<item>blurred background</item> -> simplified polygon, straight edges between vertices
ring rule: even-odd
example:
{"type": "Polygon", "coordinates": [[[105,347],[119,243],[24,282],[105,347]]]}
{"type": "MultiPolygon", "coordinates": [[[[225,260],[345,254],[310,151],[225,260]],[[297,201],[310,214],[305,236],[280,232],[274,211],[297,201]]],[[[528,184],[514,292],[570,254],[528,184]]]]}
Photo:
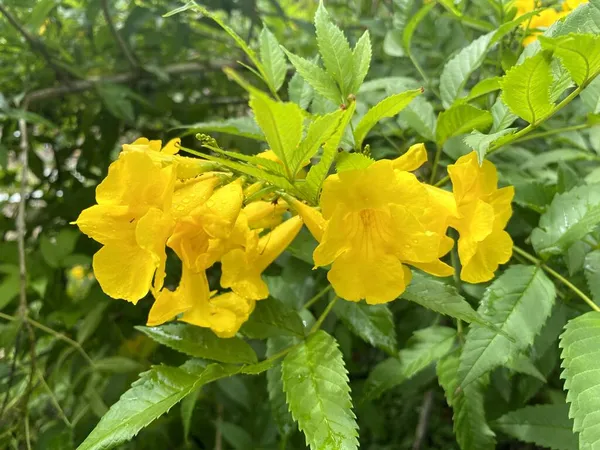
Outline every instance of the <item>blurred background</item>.
{"type": "MultiPolygon", "coordinates": [[[[183,4],[173,0],[0,0],[0,448],[71,449],[81,442],[101,417],[146,367],[162,362],[176,364],[182,357],[155,344],[133,328],[144,323],[152,301],[141,301],[138,306],[103,295],[91,271],[91,256],[100,247],[69,223],[94,202],[94,190],[123,145],[141,136],[164,140],[183,135],[186,146],[194,146],[194,132],[211,132],[224,148],[254,153],[265,148],[251,138],[255,127],[249,117],[245,92],[225,77],[221,68],[244,62],[244,55],[230,38],[212,22],[191,11],[165,18],[164,14],[183,4]],[[26,273],[20,274],[19,257],[26,260],[26,273]],[[22,276],[27,289],[20,291],[22,276]],[[24,222],[18,222],[20,206],[24,222]]],[[[271,415],[264,376],[225,379],[191,396],[121,449],[305,449],[302,436],[296,431],[281,439],[271,415]]],[[[419,5],[413,0],[329,0],[326,7],[353,43],[365,29],[370,29],[374,52],[372,67],[363,91],[366,106],[388,94],[421,85],[419,74],[401,46],[402,30],[419,5]]],[[[356,405],[363,449],[413,449],[419,410],[424,403],[437,409],[429,424],[430,435],[418,445],[423,449],[454,449],[451,417],[432,369],[394,390],[382,400],[356,405]]],[[[216,0],[202,1],[254,47],[263,25],[267,25],[285,47],[310,59],[316,52],[312,18],[318,2],[314,0],[216,0]]],[[[448,55],[467,44],[479,31],[466,28],[441,9],[426,19],[413,38],[421,50],[413,56],[428,73],[439,73],[448,55]]],[[[425,95],[419,112],[388,123],[371,140],[374,156],[399,155],[416,139],[405,135],[404,119],[426,135],[435,114],[425,95]]],[[[269,270],[268,277],[273,295],[306,300],[317,291],[309,263],[294,258],[269,270]]],[[[348,366],[353,389],[383,355],[352,336],[346,328],[333,325],[348,366]]],[[[400,344],[415,330],[431,323],[434,314],[397,301],[392,308],[402,320],[397,326],[400,344]]],[[[296,90],[314,111],[336,108],[313,96],[309,87],[297,78],[282,90],[296,90]]],[[[170,273],[171,280],[178,280],[178,273],[170,273]]]]}

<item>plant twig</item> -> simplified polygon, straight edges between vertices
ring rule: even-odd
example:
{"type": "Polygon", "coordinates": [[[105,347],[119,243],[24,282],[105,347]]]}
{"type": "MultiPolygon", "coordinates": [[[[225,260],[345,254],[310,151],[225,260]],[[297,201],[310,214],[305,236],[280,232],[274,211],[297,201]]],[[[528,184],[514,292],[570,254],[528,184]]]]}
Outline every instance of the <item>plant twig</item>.
{"type": "Polygon", "coordinates": [[[137,59],[134,54],[131,50],[128,45],[119,33],[111,17],[109,9],[108,0],[101,0],[100,2],[103,13],[104,16],[110,31],[112,35],[115,39],[121,51],[124,55],[131,67],[135,70],[139,70],[140,65],[137,59]]]}
{"type": "Polygon", "coordinates": [[[600,312],[600,307],[593,302],[590,298],[572,283],[553,269],[534,256],[515,245],[514,244],[513,250],[522,257],[540,267],[545,271],[563,284],[578,296],[585,302],[595,311],[600,312]]]}
{"type": "Polygon", "coordinates": [[[424,395],[420,413],[419,417],[419,421],[416,429],[415,438],[412,448],[412,450],[419,450],[422,444],[425,437],[431,412],[433,401],[433,390],[428,390],[424,395]]]}
{"type": "Polygon", "coordinates": [[[217,405],[217,416],[215,436],[215,445],[214,450],[222,450],[222,437],[221,426],[223,419],[223,404],[219,402],[217,405]]]}
{"type": "Polygon", "coordinates": [[[316,322],[311,329],[310,333],[313,333],[319,330],[323,323],[326,318],[333,308],[339,297],[335,296],[327,306],[316,322]]]}
{"type": "Polygon", "coordinates": [[[328,292],[332,289],[332,285],[328,285],[324,288],[313,297],[304,304],[303,307],[304,309],[308,309],[319,300],[328,292]]]}
{"type": "Polygon", "coordinates": [[[576,125],[560,128],[552,129],[547,131],[536,133],[531,134],[521,138],[513,142],[514,143],[519,142],[523,142],[535,139],[554,135],[572,131],[576,131],[586,129],[591,127],[593,125],[585,123],[587,124],[582,124],[576,125]]]}

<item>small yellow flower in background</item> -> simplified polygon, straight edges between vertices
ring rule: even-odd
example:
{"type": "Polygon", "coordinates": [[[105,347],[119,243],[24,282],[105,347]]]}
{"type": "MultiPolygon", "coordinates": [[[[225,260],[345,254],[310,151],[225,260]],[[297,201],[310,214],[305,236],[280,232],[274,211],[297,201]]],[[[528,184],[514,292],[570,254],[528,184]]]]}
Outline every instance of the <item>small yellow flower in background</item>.
{"type": "Polygon", "coordinates": [[[534,10],[536,6],[536,0],[515,0],[514,4],[513,4],[517,11],[516,17],[519,17],[525,14],[534,10]]]}
{"type": "Polygon", "coordinates": [[[572,11],[582,4],[588,3],[588,0],[564,0],[562,4],[562,10],[566,12],[568,12],[572,11]]]}
{"type": "Polygon", "coordinates": [[[491,280],[499,265],[507,262],[512,254],[512,239],[504,229],[512,213],[511,202],[514,195],[513,186],[497,189],[497,172],[493,164],[486,159],[480,167],[475,151],[460,158],[455,164],[448,166],[448,171],[451,179],[459,217],[450,221],[450,225],[459,232],[458,251],[462,266],[461,279],[472,284],[491,280]]]}
{"type": "MultiPolygon", "coordinates": [[[[530,30],[544,30],[548,28],[565,15],[567,13],[559,12],[552,8],[549,8],[542,11],[538,14],[532,17],[528,25],[530,30]]],[[[542,34],[542,31],[534,31],[524,39],[523,44],[525,46],[527,46],[536,41],[537,41],[538,36],[542,34]]],[[[524,22],[525,26],[527,26],[527,22],[524,22]]]]}
{"type": "Polygon", "coordinates": [[[86,274],[86,270],[83,266],[79,265],[75,265],[77,266],[73,266],[70,270],[69,273],[72,278],[76,280],[81,280],[85,278],[86,274]]]}
{"type": "Polygon", "coordinates": [[[111,164],[107,177],[96,189],[96,199],[98,204],[83,211],[76,222],[82,232],[104,245],[93,257],[94,273],[104,292],[114,298],[121,298],[135,303],[148,293],[153,279],[156,288],[161,289],[164,276],[164,265],[166,260],[165,243],[174,226],[174,220],[169,216],[175,180],[175,173],[172,166],[158,167],[147,154],[142,152],[121,153],[118,160],[111,164]]]}

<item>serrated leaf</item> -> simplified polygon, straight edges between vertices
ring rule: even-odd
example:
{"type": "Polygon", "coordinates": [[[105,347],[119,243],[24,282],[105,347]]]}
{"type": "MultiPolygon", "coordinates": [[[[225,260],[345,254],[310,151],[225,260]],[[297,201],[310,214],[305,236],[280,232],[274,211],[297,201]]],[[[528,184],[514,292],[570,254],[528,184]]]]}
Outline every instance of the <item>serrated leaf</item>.
{"type": "Polygon", "coordinates": [[[532,244],[537,253],[544,257],[565,252],[573,243],[579,240],[592,231],[600,222],[600,185],[587,185],[575,188],[565,193],[556,195],[546,212],[540,218],[539,227],[533,230],[531,237],[532,244]]]}
{"type": "Polygon", "coordinates": [[[247,343],[236,337],[225,339],[217,337],[211,330],[187,324],[176,323],[178,324],[167,324],[156,327],[149,327],[137,326],[136,328],[159,343],[191,356],[228,363],[257,363],[257,358],[255,352],[247,343]]]}
{"type": "Polygon", "coordinates": [[[307,444],[314,450],[352,450],[358,448],[356,419],[352,411],[352,404],[346,369],[336,341],[320,329],[288,354],[282,363],[283,384],[289,408],[300,429],[305,435],[307,444]]]}
{"type": "Polygon", "coordinates": [[[348,93],[356,94],[360,88],[369,70],[372,56],[372,50],[369,32],[367,29],[357,42],[353,51],[353,72],[354,70],[353,80],[348,93]]]}
{"type": "Polygon", "coordinates": [[[495,32],[491,32],[478,38],[462,49],[445,65],[440,78],[440,92],[444,108],[449,108],[461,94],[464,87],[472,73],[480,67],[484,60],[495,32]]]}
{"type": "Polygon", "coordinates": [[[245,322],[241,329],[242,333],[250,338],[259,339],[265,339],[272,336],[280,335],[304,337],[304,326],[300,317],[295,311],[287,307],[281,302],[273,298],[268,299],[257,302],[256,307],[247,322],[245,322]]]}
{"type": "Polygon", "coordinates": [[[353,62],[353,55],[348,42],[344,34],[332,21],[321,0],[315,15],[315,23],[317,43],[323,62],[328,74],[339,84],[343,99],[350,93],[350,88],[353,84],[354,71],[353,62]]]}
{"type": "Polygon", "coordinates": [[[266,77],[276,93],[280,89],[285,79],[286,71],[286,60],[285,55],[276,38],[268,28],[264,27],[259,37],[260,47],[260,55],[266,77]]]}
{"type": "Polygon", "coordinates": [[[459,373],[460,385],[465,387],[493,369],[503,365],[533,344],[535,336],[540,332],[553,307],[556,295],[555,287],[540,267],[516,265],[510,268],[494,281],[486,291],[478,309],[479,315],[497,327],[497,330],[475,324],[469,327],[460,361],[459,373]]]}
{"type": "Polygon", "coordinates": [[[404,92],[387,97],[371,108],[368,111],[362,118],[356,127],[354,133],[355,147],[358,149],[362,148],[362,144],[369,131],[383,118],[393,117],[400,113],[412,100],[423,92],[421,89],[417,89],[404,92]]]}
{"type": "Polygon", "coordinates": [[[336,314],[346,325],[355,334],[366,342],[391,354],[397,351],[396,332],[392,313],[386,305],[367,305],[364,301],[359,303],[344,301],[338,301],[334,308],[336,314]]]}
{"type": "Polygon", "coordinates": [[[586,280],[594,302],[599,303],[600,301],[600,250],[595,250],[585,255],[584,266],[584,271],[586,280]]]}
{"type": "Polygon", "coordinates": [[[314,93],[312,86],[304,80],[297,71],[292,77],[288,85],[288,92],[289,100],[298,104],[302,108],[306,110],[309,106],[312,101],[314,93]]]}
{"type": "Polygon", "coordinates": [[[522,353],[519,353],[514,357],[509,360],[506,365],[507,368],[515,372],[527,375],[536,378],[543,383],[547,383],[547,379],[545,377],[535,365],[528,356],[522,353]]]}
{"type": "Polygon", "coordinates": [[[496,102],[494,104],[491,109],[492,119],[493,117],[493,124],[490,133],[498,132],[507,128],[514,123],[518,116],[512,113],[509,108],[505,105],[501,98],[497,98],[496,102]]]}
{"type": "Polygon", "coordinates": [[[479,82],[473,87],[468,95],[464,99],[464,101],[470,101],[477,98],[500,89],[501,89],[500,80],[501,82],[501,77],[492,77],[484,79],[479,82]]]}
{"type": "Polygon", "coordinates": [[[354,170],[363,169],[368,167],[375,161],[369,157],[363,154],[358,153],[354,153],[342,152],[338,157],[336,161],[336,172],[340,173],[349,170],[354,170]]]}
{"type": "Polygon", "coordinates": [[[502,81],[502,99],[512,112],[530,123],[534,124],[541,120],[553,110],[553,104],[550,97],[550,88],[553,82],[550,66],[551,59],[547,53],[541,52],[527,59],[521,64],[512,68],[507,72],[502,81]]]}
{"type": "Polygon", "coordinates": [[[399,351],[397,358],[389,358],[378,364],[371,372],[365,384],[363,395],[363,399],[373,399],[379,397],[382,393],[399,385],[417,374],[450,352],[455,345],[456,330],[448,327],[434,326],[415,331],[405,348],[399,351]]]}
{"type": "Polygon", "coordinates": [[[225,367],[218,364],[212,364],[204,368],[194,371],[188,371],[183,368],[164,366],[157,366],[142,374],[140,378],[121,397],[102,418],[96,427],[78,448],[78,450],[102,450],[112,448],[132,438],[143,428],[162,415],[191,392],[203,385],[235,373],[240,369],[233,367],[225,367]]]}
{"type": "Polygon", "coordinates": [[[403,32],[403,45],[405,49],[409,52],[413,36],[416,29],[420,23],[431,10],[435,7],[435,3],[426,3],[414,14],[406,25],[403,32]]]}
{"type": "Polygon", "coordinates": [[[569,72],[573,80],[580,86],[584,84],[596,76],[600,71],[600,36],[589,34],[580,34],[573,33],[554,38],[540,36],[539,40],[543,49],[551,51],[559,58],[564,66],[569,72]]]}
{"type": "MultiPolygon", "coordinates": [[[[284,436],[290,433],[294,428],[294,421],[289,410],[286,402],[285,393],[283,389],[282,370],[281,364],[279,363],[267,371],[267,389],[273,417],[278,428],[280,435],[284,436]]],[[[293,338],[285,336],[268,338],[267,343],[267,349],[266,354],[269,358],[288,347],[296,343],[293,338]]]]}
{"type": "Polygon", "coordinates": [[[600,114],[600,77],[597,77],[582,91],[580,95],[583,102],[586,106],[591,114],[600,114]]]}
{"type": "Polygon", "coordinates": [[[455,353],[440,360],[437,365],[437,372],[439,383],[445,393],[447,401],[453,410],[453,428],[456,438],[461,450],[492,450],[496,448],[495,434],[490,428],[486,420],[484,404],[484,393],[485,385],[484,380],[481,379],[459,390],[458,370],[459,366],[459,356],[455,353]]]}
{"type": "Polygon", "coordinates": [[[483,323],[483,319],[479,315],[461,295],[457,291],[455,287],[438,280],[434,278],[417,272],[413,272],[413,277],[405,292],[400,297],[418,304],[435,312],[471,323],[472,322],[479,322],[483,323]]]}
{"type": "Polygon", "coordinates": [[[399,119],[404,122],[421,136],[427,140],[431,141],[435,141],[435,132],[437,124],[437,118],[434,111],[433,105],[422,96],[417,96],[399,115],[399,119]]]}
{"type": "Polygon", "coordinates": [[[508,128],[495,133],[488,134],[484,134],[478,131],[474,131],[469,135],[464,138],[465,144],[476,151],[480,165],[487,154],[490,145],[502,137],[516,132],[516,128],[508,128]]]}
{"type": "Polygon", "coordinates": [[[319,94],[337,104],[344,100],[338,86],[332,77],[315,63],[292,53],[284,49],[290,61],[302,78],[319,94]]]}
{"type": "Polygon", "coordinates": [[[522,441],[556,450],[578,450],[578,436],[572,432],[573,422],[568,415],[568,406],[564,404],[555,404],[551,405],[540,405],[530,406],[505,414],[494,422],[493,426],[506,434],[522,441]]]}
{"type": "Polygon", "coordinates": [[[194,390],[182,400],[181,405],[181,414],[182,422],[184,433],[184,438],[187,442],[188,439],[192,421],[193,417],[193,413],[197,402],[200,397],[202,392],[200,388],[194,390]]]}
{"type": "Polygon", "coordinates": [[[474,130],[483,131],[490,127],[493,121],[491,113],[467,104],[459,104],[452,107],[440,114],[437,121],[436,138],[438,146],[442,146],[451,137],[471,132],[474,130]]]}
{"type": "Polygon", "coordinates": [[[129,358],[120,356],[112,356],[93,361],[95,370],[108,372],[115,373],[125,373],[137,371],[138,372],[144,367],[138,362],[129,358]]]}
{"type": "Polygon", "coordinates": [[[253,119],[249,117],[237,117],[216,121],[200,122],[188,125],[181,125],[173,128],[173,130],[185,130],[180,136],[186,136],[198,133],[208,133],[215,132],[228,134],[247,138],[260,141],[264,141],[264,135],[253,119]]]}
{"type": "Polygon", "coordinates": [[[564,387],[568,392],[567,401],[571,404],[568,416],[574,419],[573,431],[579,432],[579,449],[589,449],[596,448],[600,442],[600,430],[598,426],[600,414],[600,363],[599,353],[600,343],[600,312],[592,311],[569,321],[565,327],[565,331],[561,336],[560,344],[563,371],[560,377],[566,380],[564,387]]]}

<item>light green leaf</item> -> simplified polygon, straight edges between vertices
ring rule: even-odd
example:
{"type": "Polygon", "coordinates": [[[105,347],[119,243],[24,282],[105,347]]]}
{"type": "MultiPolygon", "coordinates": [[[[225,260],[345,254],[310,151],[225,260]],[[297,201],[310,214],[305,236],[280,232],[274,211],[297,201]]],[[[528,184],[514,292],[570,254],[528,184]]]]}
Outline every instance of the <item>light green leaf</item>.
{"type": "Polygon", "coordinates": [[[551,51],[559,58],[564,66],[569,72],[573,80],[580,86],[597,76],[600,71],[600,36],[589,34],[580,34],[573,33],[555,38],[549,38],[541,35],[539,39],[543,49],[551,51]]]}
{"type": "Polygon", "coordinates": [[[507,72],[502,81],[502,99],[512,112],[530,123],[534,124],[541,120],[553,110],[553,104],[550,98],[550,88],[553,82],[550,66],[551,59],[547,53],[541,52],[527,59],[521,64],[512,68],[507,72]]]}
{"type": "Polygon", "coordinates": [[[332,21],[321,0],[317,9],[315,16],[315,23],[317,43],[323,62],[328,74],[338,83],[344,100],[350,92],[350,88],[353,84],[354,73],[353,60],[353,55],[348,42],[344,34],[332,21]]]}
{"type": "Polygon", "coordinates": [[[363,154],[358,153],[354,153],[342,152],[338,157],[336,161],[336,170],[338,173],[343,172],[349,170],[354,170],[363,169],[370,166],[375,161],[369,157],[363,154]]]}
{"type": "Polygon", "coordinates": [[[165,366],[157,366],[142,374],[140,378],[121,397],[102,418],[96,427],[78,448],[78,450],[100,450],[109,449],[127,441],[137,434],[140,430],[165,413],[192,391],[207,383],[236,373],[239,369],[213,364],[204,368],[191,371],[180,368],[165,366]]]}
{"type": "Polygon", "coordinates": [[[420,23],[426,16],[437,4],[433,2],[424,4],[411,18],[404,29],[403,36],[403,44],[406,51],[410,53],[410,49],[413,36],[416,29],[420,23]]]}
{"type": "Polygon", "coordinates": [[[583,102],[586,106],[591,114],[600,114],[600,77],[597,77],[582,91],[580,95],[583,102]]]}
{"type": "Polygon", "coordinates": [[[366,342],[391,354],[397,352],[396,334],[393,316],[387,305],[367,305],[364,301],[359,303],[344,301],[338,301],[334,308],[336,314],[354,334],[358,336],[366,342]]]}
{"type": "Polygon", "coordinates": [[[536,378],[543,383],[547,383],[547,379],[545,377],[535,365],[529,357],[523,353],[519,353],[514,357],[509,360],[506,365],[507,368],[515,372],[527,375],[536,378]]]}
{"type": "Polygon", "coordinates": [[[353,413],[347,375],[342,356],[335,339],[320,329],[313,334],[302,344],[290,352],[283,361],[283,384],[289,408],[300,429],[305,435],[307,443],[312,450],[342,449],[351,450],[358,448],[356,419],[353,413]]]}
{"type": "Polygon", "coordinates": [[[341,92],[334,79],[326,72],[315,63],[294,54],[284,49],[290,61],[302,78],[319,94],[337,104],[344,100],[341,92]]]}
{"type": "Polygon", "coordinates": [[[369,70],[372,56],[372,51],[369,32],[367,29],[357,42],[353,51],[353,68],[354,72],[353,81],[350,87],[349,93],[356,94],[359,90],[369,70]]]}
{"type": "Polygon", "coordinates": [[[401,298],[419,304],[424,307],[441,314],[465,321],[469,323],[474,322],[485,322],[479,315],[470,305],[457,291],[455,287],[432,277],[417,272],[413,272],[413,277],[411,282],[407,287],[406,291],[402,294],[401,298]]]}
{"type": "Polygon", "coordinates": [[[309,106],[312,101],[314,94],[312,86],[305,81],[300,75],[297,71],[292,77],[288,85],[288,92],[289,100],[293,102],[298,104],[301,108],[306,110],[309,106]]]}
{"type": "Polygon", "coordinates": [[[475,85],[471,90],[468,96],[463,100],[470,101],[477,98],[487,94],[501,89],[501,77],[490,77],[482,80],[475,85]]]}
{"type": "Polygon", "coordinates": [[[497,98],[496,102],[494,104],[491,109],[491,112],[493,120],[493,124],[490,132],[493,133],[503,130],[507,128],[514,123],[518,116],[512,113],[508,107],[504,103],[501,98],[497,98]]]}
{"type": "Polygon", "coordinates": [[[585,255],[584,266],[584,271],[586,280],[593,299],[597,304],[600,304],[600,250],[595,250],[585,255]]]}
{"type": "Polygon", "coordinates": [[[492,115],[488,112],[467,104],[461,104],[453,106],[439,115],[437,123],[436,138],[438,145],[441,146],[451,137],[470,132],[474,130],[483,131],[491,126],[493,120],[492,115]]]}
{"type": "Polygon", "coordinates": [[[478,131],[474,131],[469,135],[464,138],[465,144],[473,149],[477,152],[478,159],[480,164],[483,162],[490,146],[493,143],[502,137],[513,133],[518,129],[514,128],[508,128],[495,133],[489,134],[484,134],[478,131]]]}
{"type": "Polygon", "coordinates": [[[592,231],[600,222],[600,184],[577,187],[565,193],[556,195],[546,212],[541,216],[538,228],[534,229],[531,235],[531,241],[536,252],[544,257],[565,252],[573,243],[579,240],[592,231]]]}
{"type": "Polygon", "coordinates": [[[356,127],[354,132],[355,148],[360,149],[365,138],[369,131],[382,119],[396,116],[401,111],[416,97],[424,92],[420,89],[416,89],[389,96],[368,110],[368,111],[362,118],[356,127]]]}
{"type": "Polygon", "coordinates": [[[38,31],[48,17],[50,13],[58,4],[58,0],[39,0],[35,5],[28,17],[24,25],[36,34],[38,34],[38,31]]]}
{"type": "Polygon", "coordinates": [[[570,404],[569,417],[574,418],[573,431],[579,432],[579,449],[587,449],[597,448],[600,441],[600,420],[600,360],[599,356],[600,340],[600,312],[592,311],[569,321],[565,327],[565,331],[561,336],[560,345],[563,371],[561,376],[565,381],[564,388],[568,391],[567,400],[570,404]]]}
{"type": "Polygon", "coordinates": [[[143,366],[138,362],[129,358],[124,357],[120,356],[111,356],[113,357],[108,357],[97,360],[94,361],[94,368],[99,371],[102,371],[114,373],[125,373],[137,371],[138,372],[143,369],[143,366]]]}
{"type": "MultiPolygon", "coordinates": [[[[273,417],[278,428],[280,435],[284,436],[290,433],[295,427],[294,421],[288,408],[283,388],[282,371],[282,367],[279,363],[267,371],[267,389],[273,417]]],[[[295,344],[294,338],[285,336],[280,336],[276,337],[272,337],[267,340],[267,347],[266,356],[269,358],[283,350],[295,344]]]]}
{"type": "Polygon", "coordinates": [[[465,387],[493,369],[503,365],[533,344],[535,336],[539,333],[550,313],[556,297],[556,292],[553,284],[539,267],[516,265],[510,268],[494,281],[486,291],[478,309],[479,314],[497,328],[497,330],[476,324],[470,326],[462,352],[459,371],[460,385],[465,387]]]}
{"type": "Polygon", "coordinates": [[[281,302],[273,298],[268,299],[257,302],[256,307],[247,322],[245,322],[241,329],[242,333],[250,338],[259,339],[264,339],[268,337],[279,335],[295,336],[304,337],[304,327],[300,316],[293,310],[287,307],[281,302]]]}
{"type": "Polygon", "coordinates": [[[294,103],[288,102],[280,102],[270,99],[267,95],[257,92],[252,92],[250,99],[250,106],[254,113],[255,119],[264,133],[270,148],[283,163],[287,170],[288,178],[292,178],[290,162],[293,153],[297,152],[300,141],[302,137],[303,125],[303,113],[299,106],[294,103]]]}
{"type": "Polygon", "coordinates": [[[199,133],[208,133],[215,132],[238,136],[261,141],[265,139],[264,135],[253,119],[249,117],[236,117],[217,121],[199,122],[194,124],[186,125],[182,125],[172,128],[172,130],[185,130],[180,136],[186,136],[199,133]]]}
{"type": "Polygon", "coordinates": [[[195,1],[191,1],[186,4],[177,8],[174,9],[166,13],[161,17],[166,18],[167,18],[180,13],[194,8],[195,4],[195,1]]]}
{"type": "Polygon", "coordinates": [[[437,365],[437,372],[439,383],[445,393],[447,401],[453,410],[453,428],[456,438],[461,450],[494,450],[496,446],[495,434],[490,428],[486,420],[484,405],[484,396],[485,384],[482,378],[459,390],[459,379],[458,375],[459,361],[459,356],[455,353],[440,360],[437,365]]]}
{"type": "Polygon", "coordinates": [[[176,323],[153,327],[136,326],[136,328],[159,343],[191,356],[228,363],[257,363],[257,358],[255,352],[247,343],[236,337],[225,339],[217,337],[211,330],[183,323],[176,323]]]}
{"type": "Polygon", "coordinates": [[[415,331],[405,348],[399,351],[397,358],[389,358],[378,364],[369,375],[364,388],[363,399],[373,399],[379,397],[382,393],[399,385],[417,374],[450,352],[455,345],[456,330],[448,327],[434,326],[415,331]]]}
{"type": "Polygon", "coordinates": [[[554,404],[552,405],[540,405],[530,406],[505,414],[493,423],[494,428],[500,430],[508,435],[525,442],[556,450],[579,450],[577,435],[572,432],[573,423],[568,414],[568,406],[564,404],[554,404]]]}
{"type": "Polygon", "coordinates": [[[440,78],[440,92],[443,104],[445,108],[449,108],[462,93],[464,87],[472,73],[480,67],[484,60],[495,32],[481,36],[472,42],[461,50],[445,65],[440,78]]]}
{"type": "Polygon", "coordinates": [[[259,37],[260,47],[260,56],[268,82],[273,88],[275,92],[280,89],[285,79],[287,69],[285,55],[276,38],[268,28],[264,27],[259,37]]]}
{"type": "Polygon", "coordinates": [[[42,235],[40,239],[40,250],[44,259],[51,267],[56,268],[61,267],[64,261],[73,251],[80,235],[77,231],[68,229],[62,229],[57,235],[51,238],[46,235],[42,235]]]}
{"type": "Polygon", "coordinates": [[[399,115],[399,119],[404,122],[426,140],[435,141],[435,132],[437,124],[437,119],[432,104],[426,100],[423,96],[417,96],[399,115]]]}

